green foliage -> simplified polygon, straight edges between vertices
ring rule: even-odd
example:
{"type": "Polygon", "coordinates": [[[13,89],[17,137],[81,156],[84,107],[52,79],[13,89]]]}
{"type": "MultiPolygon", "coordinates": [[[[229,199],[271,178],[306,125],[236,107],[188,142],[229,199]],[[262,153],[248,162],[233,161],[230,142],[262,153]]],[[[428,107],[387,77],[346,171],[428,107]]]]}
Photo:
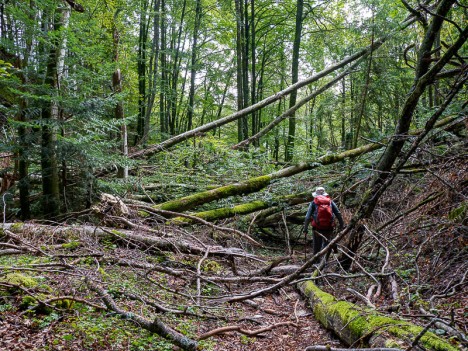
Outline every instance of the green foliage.
{"type": "Polygon", "coordinates": [[[10,63],[0,59],[0,78],[2,78],[10,76],[11,73],[8,71],[14,66],[10,63]]]}

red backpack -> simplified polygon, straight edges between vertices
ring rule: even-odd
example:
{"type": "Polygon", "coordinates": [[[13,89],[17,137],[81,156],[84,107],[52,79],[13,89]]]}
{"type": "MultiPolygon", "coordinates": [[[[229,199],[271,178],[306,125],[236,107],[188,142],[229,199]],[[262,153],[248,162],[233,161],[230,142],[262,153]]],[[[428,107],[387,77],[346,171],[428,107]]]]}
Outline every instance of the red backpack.
{"type": "Polygon", "coordinates": [[[334,216],[332,210],[332,205],[331,207],[332,200],[327,196],[319,195],[314,198],[315,207],[316,207],[312,217],[312,221],[311,223],[313,228],[325,230],[331,230],[334,226],[334,216]]]}

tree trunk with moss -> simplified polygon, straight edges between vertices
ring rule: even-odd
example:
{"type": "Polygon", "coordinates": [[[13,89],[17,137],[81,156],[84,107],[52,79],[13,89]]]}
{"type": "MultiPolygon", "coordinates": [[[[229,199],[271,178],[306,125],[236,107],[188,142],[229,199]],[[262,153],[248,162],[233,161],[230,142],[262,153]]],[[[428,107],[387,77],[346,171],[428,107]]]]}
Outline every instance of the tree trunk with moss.
{"type": "MultiPolygon", "coordinates": [[[[193,216],[209,221],[224,219],[233,217],[237,215],[243,215],[248,214],[283,204],[291,206],[311,201],[310,193],[302,193],[300,194],[295,194],[276,198],[268,201],[258,200],[238,205],[237,206],[220,208],[201,212],[194,213],[193,216]]],[[[175,222],[185,222],[190,223],[194,221],[189,219],[180,217],[176,217],[172,220],[175,222]]],[[[276,212],[281,210],[278,209],[276,212]]]]}
{"type": "MultiPolygon", "coordinates": [[[[310,281],[298,285],[300,290],[308,300],[318,321],[326,328],[331,330],[345,343],[354,347],[369,347],[384,348],[393,347],[403,349],[407,349],[419,335],[423,332],[424,328],[405,321],[391,318],[380,314],[374,310],[361,307],[345,301],[340,301],[331,295],[321,290],[310,281]]],[[[418,342],[418,344],[427,350],[442,351],[455,351],[459,349],[431,332],[425,332],[418,342]]]]}
{"type": "MultiPolygon", "coordinates": [[[[172,200],[155,206],[155,208],[170,211],[179,212],[191,209],[204,204],[217,200],[237,195],[247,194],[257,192],[270,185],[273,180],[286,177],[290,177],[305,171],[310,170],[326,165],[334,164],[349,158],[358,156],[384,147],[388,139],[385,139],[380,142],[370,143],[357,148],[339,153],[325,155],[318,158],[317,160],[309,162],[304,162],[291,166],[270,174],[252,178],[248,180],[201,192],[178,199],[172,200]]],[[[458,117],[449,117],[436,124],[437,127],[443,126],[455,120],[458,117]]],[[[418,135],[421,131],[419,130],[409,134],[412,135],[418,135]]]]}

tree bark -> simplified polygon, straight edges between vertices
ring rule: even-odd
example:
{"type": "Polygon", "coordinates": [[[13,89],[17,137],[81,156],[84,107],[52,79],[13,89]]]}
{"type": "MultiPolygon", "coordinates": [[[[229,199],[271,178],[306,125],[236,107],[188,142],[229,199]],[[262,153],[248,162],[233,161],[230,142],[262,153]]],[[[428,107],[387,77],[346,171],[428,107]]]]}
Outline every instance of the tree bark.
{"type": "Polygon", "coordinates": [[[242,249],[234,248],[225,248],[218,246],[196,246],[189,243],[180,238],[171,238],[167,236],[167,231],[161,232],[161,237],[156,236],[155,230],[146,233],[142,230],[137,233],[133,230],[129,230],[91,226],[87,225],[69,227],[71,226],[55,227],[44,225],[24,223],[4,223],[0,231],[0,236],[4,230],[8,230],[16,234],[27,233],[32,233],[46,236],[53,232],[56,235],[69,235],[71,232],[82,233],[106,240],[125,241],[126,245],[131,242],[136,245],[140,245],[147,248],[153,248],[159,250],[172,252],[176,251],[188,254],[203,255],[208,249],[210,256],[229,256],[251,258],[256,258],[242,249]]]}
{"type": "MultiPolygon", "coordinates": [[[[43,190],[42,207],[43,215],[47,218],[55,218],[60,212],[60,200],[59,181],[58,166],[56,144],[56,132],[54,126],[54,120],[58,120],[59,109],[58,102],[54,100],[58,94],[60,73],[58,71],[61,59],[61,44],[63,39],[57,34],[52,40],[48,54],[45,81],[46,86],[50,89],[52,97],[48,105],[42,108],[41,117],[43,121],[42,129],[41,156],[42,190],[43,190]]],[[[58,34],[61,27],[67,19],[66,15],[68,8],[63,14],[57,9],[52,9],[50,13],[54,32],[58,34]]]]}
{"type": "MultiPolygon", "coordinates": [[[[117,9],[113,18],[114,21],[112,30],[113,42],[113,61],[116,66],[112,78],[112,86],[114,91],[118,96],[122,91],[122,85],[121,72],[119,68],[119,56],[120,34],[116,23],[116,19],[119,10],[117,9]]],[[[127,127],[124,121],[125,114],[124,113],[124,106],[121,97],[119,97],[114,110],[114,118],[122,123],[121,127],[120,142],[121,153],[123,157],[128,157],[128,138],[127,127]]],[[[128,166],[118,166],[117,177],[124,179],[128,178],[128,166]]],[[[139,76],[139,79],[143,79],[144,83],[144,78],[139,76]]],[[[139,103],[143,103],[140,99],[139,99],[139,103]]]]}
{"type": "Polygon", "coordinates": [[[139,143],[144,138],[146,118],[147,98],[146,86],[147,68],[147,63],[148,23],[148,4],[147,0],[143,0],[141,3],[139,30],[138,45],[137,62],[138,84],[138,105],[137,128],[137,132],[135,138],[135,145],[139,143]]]}
{"type": "MultiPolygon", "coordinates": [[[[300,194],[295,194],[281,197],[271,200],[265,201],[259,200],[250,202],[235,206],[194,213],[193,216],[200,218],[207,221],[211,221],[233,217],[237,215],[243,215],[255,212],[282,204],[286,204],[290,206],[307,202],[311,200],[311,193],[302,193],[300,194]]],[[[175,223],[182,222],[192,223],[193,221],[189,219],[180,217],[176,217],[172,219],[175,223]]]]}

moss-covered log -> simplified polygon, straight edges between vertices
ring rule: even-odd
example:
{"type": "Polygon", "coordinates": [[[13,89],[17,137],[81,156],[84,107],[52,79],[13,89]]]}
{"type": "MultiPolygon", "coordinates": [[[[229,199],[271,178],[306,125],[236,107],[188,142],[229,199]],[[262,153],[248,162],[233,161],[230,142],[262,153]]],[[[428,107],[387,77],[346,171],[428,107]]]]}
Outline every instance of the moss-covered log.
{"type": "MultiPolygon", "coordinates": [[[[310,197],[310,193],[302,193],[300,194],[289,195],[266,201],[259,200],[246,203],[231,207],[227,207],[211,210],[195,213],[192,215],[207,221],[213,221],[233,217],[237,215],[244,215],[283,204],[286,205],[295,205],[311,201],[310,197]]],[[[172,219],[176,222],[185,222],[189,223],[192,222],[190,219],[179,217],[172,219]]]]}
{"type": "MultiPolygon", "coordinates": [[[[339,153],[325,155],[318,158],[317,160],[309,162],[304,162],[291,166],[270,174],[252,178],[248,180],[197,193],[192,195],[166,202],[155,206],[155,208],[176,212],[180,212],[191,209],[206,203],[236,195],[240,195],[247,194],[259,191],[270,185],[273,180],[288,177],[326,165],[337,163],[346,159],[359,156],[379,149],[385,147],[389,139],[388,138],[377,142],[367,144],[357,148],[339,153]]],[[[442,120],[437,123],[436,127],[444,126],[457,119],[456,115],[442,120]]],[[[409,134],[418,135],[422,130],[417,130],[409,134]]]]}
{"type": "MultiPolygon", "coordinates": [[[[405,349],[420,335],[424,328],[415,325],[406,321],[391,318],[380,314],[373,310],[362,308],[349,302],[336,300],[336,298],[320,289],[310,281],[299,284],[300,291],[308,298],[315,316],[326,328],[334,331],[346,344],[355,346],[386,347],[393,347],[405,349]]],[[[418,342],[425,350],[444,351],[457,351],[458,348],[430,332],[425,332],[418,342]]]]}

